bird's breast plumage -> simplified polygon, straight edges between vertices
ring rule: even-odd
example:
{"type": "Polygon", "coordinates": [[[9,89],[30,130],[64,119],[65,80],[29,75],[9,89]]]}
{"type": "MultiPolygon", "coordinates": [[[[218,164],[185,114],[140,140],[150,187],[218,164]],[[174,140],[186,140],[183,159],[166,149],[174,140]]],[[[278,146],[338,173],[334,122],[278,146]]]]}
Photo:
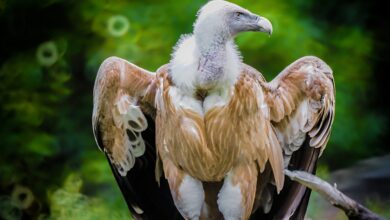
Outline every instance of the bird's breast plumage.
{"type": "Polygon", "coordinates": [[[264,146],[259,139],[263,130],[261,115],[258,111],[258,96],[254,93],[256,88],[251,88],[245,85],[246,79],[241,79],[233,86],[209,93],[203,100],[199,100],[194,96],[171,85],[168,77],[162,76],[159,82],[159,91],[156,96],[157,110],[157,142],[159,154],[162,158],[167,157],[178,167],[198,179],[204,181],[218,181],[223,179],[227,172],[239,163],[255,161],[264,146]]]}

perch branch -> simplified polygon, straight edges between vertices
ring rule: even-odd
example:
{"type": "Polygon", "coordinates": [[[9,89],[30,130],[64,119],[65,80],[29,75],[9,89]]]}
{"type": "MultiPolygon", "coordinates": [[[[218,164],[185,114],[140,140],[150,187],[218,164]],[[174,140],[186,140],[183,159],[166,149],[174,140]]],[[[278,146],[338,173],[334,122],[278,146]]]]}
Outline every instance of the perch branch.
{"type": "Polygon", "coordinates": [[[310,173],[302,171],[295,171],[285,170],[285,174],[292,180],[297,182],[305,186],[318,193],[331,203],[334,206],[343,210],[350,220],[385,220],[378,215],[349,197],[341,192],[334,186],[314,175],[310,173]]]}

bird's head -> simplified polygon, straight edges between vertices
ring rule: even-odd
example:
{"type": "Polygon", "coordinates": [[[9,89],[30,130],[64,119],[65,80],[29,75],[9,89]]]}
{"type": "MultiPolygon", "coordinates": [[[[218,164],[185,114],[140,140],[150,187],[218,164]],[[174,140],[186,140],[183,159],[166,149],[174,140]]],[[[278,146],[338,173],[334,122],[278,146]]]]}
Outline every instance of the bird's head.
{"type": "MultiPolygon", "coordinates": [[[[270,34],[272,33],[272,25],[269,20],[253,13],[235,4],[222,0],[211,0],[199,10],[197,19],[194,25],[194,32],[195,36],[200,36],[203,38],[211,37],[215,38],[216,37],[221,39],[219,40],[227,40],[232,38],[242,32],[255,31],[264,32],[270,34]]],[[[207,40],[206,38],[201,40],[207,40]]]]}

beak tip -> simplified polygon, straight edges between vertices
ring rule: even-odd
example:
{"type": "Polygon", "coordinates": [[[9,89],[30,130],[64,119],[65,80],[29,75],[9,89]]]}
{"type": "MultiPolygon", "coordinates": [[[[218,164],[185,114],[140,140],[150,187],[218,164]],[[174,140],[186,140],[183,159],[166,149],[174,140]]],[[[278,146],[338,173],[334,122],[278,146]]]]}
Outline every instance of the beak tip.
{"type": "Polygon", "coordinates": [[[261,17],[260,18],[260,19],[258,23],[260,30],[260,31],[268,33],[269,37],[272,34],[273,30],[272,24],[271,23],[267,18],[261,17]]]}

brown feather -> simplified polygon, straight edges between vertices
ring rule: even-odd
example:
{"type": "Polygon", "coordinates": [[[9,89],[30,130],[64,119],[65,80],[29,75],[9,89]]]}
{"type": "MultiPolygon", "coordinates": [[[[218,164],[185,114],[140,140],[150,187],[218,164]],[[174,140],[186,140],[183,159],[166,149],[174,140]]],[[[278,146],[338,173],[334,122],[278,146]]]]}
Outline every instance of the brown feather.
{"type": "MultiPolygon", "coordinates": [[[[329,138],[332,125],[334,119],[335,97],[335,91],[332,70],[321,59],[314,57],[303,57],[290,65],[285,69],[273,80],[269,84],[263,81],[261,84],[264,92],[265,100],[269,108],[270,114],[270,118],[278,140],[282,148],[285,162],[285,166],[289,165],[289,168],[301,169],[311,172],[315,172],[314,168],[318,157],[324,149],[329,138]],[[292,164],[298,162],[295,160],[289,161],[291,157],[300,159],[299,166],[292,164]],[[302,149],[305,144],[313,149],[302,149]],[[309,154],[297,152],[317,152],[309,154]],[[315,151],[314,148],[320,148],[315,151]]],[[[303,216],[306,209],[309,194],[305,188],[293,184],[283,191],[276,205],[284,204],[272,210],[277,210],[276,218],[286,218],[290,216],[303,216]]]]}
{"type": "MultiPolygon", "coordinates": [[[[132,152],[130,152],[128,141],[132,141],[130,137],[139,138],[139,132],[135,133],[126,129],[125,123],[130,123],[129,126],[139,130],[142,127],[146,126],[146,121],[142,118],[138,118],[137,122],[132,120],[125,122],[121,120],[122,111],[128,110],[130,104],[141,104],[148,107],[151,117],[154,110],[153,103],[155,91],[153,87],[155,75],[122,59],[114,57],[110,57],[103,62],[99,69],[96,79],[94,89],[94,106],[92,120],[95,136],[99,147],[107,153],[109,158],[118,169],[123,169],[123,166],[133,166],[129,163],[134,162],[132,152]],[[122,103],[117,104],[121,99],[122,103]],[[146,99],[142,100],[145,96],[146,99]]],[[[138,142],[135,146],[139,146],[138,142]]],[[[122,174],[125,172],[120,170],[122,174]]]]}

